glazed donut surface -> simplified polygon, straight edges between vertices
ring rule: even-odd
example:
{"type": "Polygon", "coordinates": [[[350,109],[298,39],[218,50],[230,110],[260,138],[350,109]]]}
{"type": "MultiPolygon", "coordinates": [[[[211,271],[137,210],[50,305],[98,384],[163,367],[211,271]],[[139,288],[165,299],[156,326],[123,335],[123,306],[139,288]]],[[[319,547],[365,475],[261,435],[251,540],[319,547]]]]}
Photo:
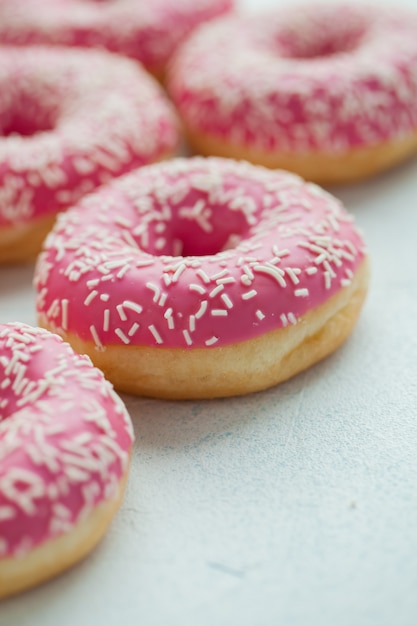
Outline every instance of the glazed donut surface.
{"type": "Polygon", "coordinates": [[[316,5],[312,4],[252,15],[231,17],[200,28],[185,44],[174,58],[168,81],[169,91],[179,110],[191,145],[197,152],[244,159],[273,168],[281,168],[296,172],[307,179],[322,183],[344,182],[366,177],[399,162],[417,149],[417,14],[357,4],[316,5]]]}
{"type": "Polygon", "coordinates": [[[57,212],[63,210],[100,184],[131,169],[160,159],[172,153],[176,146],[178,135],[176,116],[158,84],[134,62],[105,52],[69,49],[3,47],[0,51],[0,190],[0,262],[28,259],[39,251],[41,241],[50,228],[57,212]]]}
{"type": "Polygon", "coordinates": [[[100,371],[93,367],[88,357],[78,355],[59,337],[41,329],[16,323],[0,325],[0,598],[15,593],[55,575],[87,554],[101,538],[120,502],[127,474],[133,435],[130,419],[124,406],[100,371]]]}
{"type": "Polygon", "coordinates": [[[131,57],[141,62],[150,71],[162,79],[165,71],[165,67],[173,52],[187,35],[200,24],[231,11],[234,4],[233,0],[152,0],[152,2],[143,2],[135,0],[114,0],[108,2],[77,0],[3,0],[0,4],[0,42],[17,45],[40,44],[106,48],[111,51],[131,57]]]}
{"type": "MultiPolygon", "coordinates": [[[[287,173],[221,159],[179,159],[147,167],[123,177],[82,200],[78,205],[62,216],[48,238],[36,269],[38,323],[64,336],[78,351],[87,352],[118,388],[137,393],[167,397],[206,397],[244,393],[270,386],[303,368],[303,362],[285,372],[277,364],[339,311],[355,302],[347,326],[351,330],[364,296],[367,283],[367,264],[363,240],[338,201],[318,187],[287,173]],[[239,348],[247,352],[240,364],[247,373],[237,372],[234,351],[239,348]],[[315,321],[309,330],[306,319],[323,306],[322,322],[315,321]],[[259,342],[267,343],[274,335],[273,354],[262,353],[259,342]],[[289,340],[279,341],[293,330],[289,340]],[[298,328],[303,335],[294,341],[298,328]]],[[[332,351],[338,342],[324,341],[319,344],[322,351],[332,351]]],[[[337,334],[339,344],[347,335],[348,331],[337,334]]]]}

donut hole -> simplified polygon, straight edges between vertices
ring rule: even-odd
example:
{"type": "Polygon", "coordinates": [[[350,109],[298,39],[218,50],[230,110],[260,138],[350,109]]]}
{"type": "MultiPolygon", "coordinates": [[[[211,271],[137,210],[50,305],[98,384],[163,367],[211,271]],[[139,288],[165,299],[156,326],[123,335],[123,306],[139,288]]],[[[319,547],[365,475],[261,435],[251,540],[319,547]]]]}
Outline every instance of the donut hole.
{"type": "Polygon", "coordinates": [[[291,23],[279,28],[275,38],[274,46],[282,57],[298,60],[314,60],[349,53],[359,47],[367,31],[367,26],[359,15],[349,13],[343,22],[334,10],[331,15],[321,12],[317,16],[307,13],[301,15],[291,23]]]}
{"type": "Polygon", "coordinates": [[[44,119],[34,119],[18,113],[13,115],[6,125],[3,127],[1,135],[5,137],[17,135],[27,137],[35,135],[39,133],[50,131],[54,129],[54,124],[52,120],[44,119]]]}
{"type": "Polygon", "coordinates": [[[190,215],[190,217],[184,217],[180,209],[172,225],[167,225],[164,233],[160,232],[161,236],[155,238],[151,249],[147,250],[156,256],[165,255],[187,257],[212,256],[226,250],[235,248],[238,243],[247,236],[249,229],[248,223],[241,219],[241,214],[229,210],[224,206],[217,205],[213,206],[206,205],[206,214],[197,220],[190,215]]]}
{"type": "Polygon", "coordinates": [[[352,36],[341,39],[332,37],[309,40],[293,40],[285,44],[284,48],[286,58],[311,60],[316,59],[329,57],[340,54],[345,54],[351,52],[357,48],[362,38],[358,33],[352,36]]]}
{"type": "Polygon", "coordinates": [[[229,232],[228,236],[218,236],[206,237],[202,240],[199,240],[200,235],[189,233],[185,231],[176,234],[172,241],[171,256],[193,257],[204,256],[213,256],[228,249],[233,249],[240,242],[244,235],[244,233],[229,232]]]}
{"type": "MultiPolygon", "coordinates": [[[[217,192],[212,189],[208,192],[194,190],[185,196],[179,204],[172,206],[168,212],[166,206],[159,204],[149,213],[150,219],[141,220],[134,234],[138,246],[146,252],[154,256],[174,256],[188,257],[213,256],[223,251],[235,248],[239,242],[249,236],[253,226],[257,224],[261,210],[261,195],[259,189],[253,188],[245,181],[240,181],[240,186],[233,191],[234,198],[228,197],[227,185],[220,193],[227,197],[226,201],[218,200],[212,201],[217,192]]],[[[166,180],[167,190],[170,183],[166,180]]]]}
{"type": "MultiPolygon", "coordinates": [[[[127,224],[115,222],[114,227],[125,241],[134,240],[134,246],[153,256],[191,257],[212,256],[224,251],[234,249],[241,241],[250,237],[259,223],[268,199],[268,193],[260,183],[244,176],[225,173],[219,178],[217,161],[196,160],[195,170],[189,176],[187,160],[178,158],[173,165],[160,166],[161,172],[150,166],[138,185],[136,173],[129,174],[121,182],[121,193],[114,188],[112,200],[104,200],[112,205],[116,216],[123,207],[129,217],[127,224]]],[[[98,209],[96,200],[90,205],[93,218],[98,209]]],[[[243,163],[241,169],[246,172],[243,163]]]]}
{"type": "Polygon", "coordinates": [[[57,107],[49,107],[43,106],[37,101],[32,98],[26,98],[23,96],[17,98],[17,106],[11,107],[2,113],[0,120],[1,135],[5,137],[10,136],[17,136],[29,137],[37,134],[54,130],[56,126],[58,115],[57,107]]]}

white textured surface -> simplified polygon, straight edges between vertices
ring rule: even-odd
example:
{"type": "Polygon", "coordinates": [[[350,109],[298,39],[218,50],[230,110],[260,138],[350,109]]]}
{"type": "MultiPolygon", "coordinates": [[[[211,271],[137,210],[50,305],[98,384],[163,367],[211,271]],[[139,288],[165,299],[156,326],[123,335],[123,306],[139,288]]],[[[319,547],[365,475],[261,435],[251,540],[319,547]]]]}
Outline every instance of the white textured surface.
{"type": "MultiPolygon", "coordinates": [[[[161,402],[124,396],[134,422],[137,440],[126,498],[104,542],[84,562],[51,583],[0,604],[0,626],[140,625],[149,626],[330,626],[415,626],[417,619],[417,293],[417,158],[393,171],[362,185],[332,189],[355,215],[369,243],[373,269],[371,291],[357,327],[348,342],[335,355],[287,383],[266,392],[244,398],[205,402],[161,402]]],[[[0,322],[18,320],[35,324],[31,283],[32,267],[0,269],[0,322]]]]}

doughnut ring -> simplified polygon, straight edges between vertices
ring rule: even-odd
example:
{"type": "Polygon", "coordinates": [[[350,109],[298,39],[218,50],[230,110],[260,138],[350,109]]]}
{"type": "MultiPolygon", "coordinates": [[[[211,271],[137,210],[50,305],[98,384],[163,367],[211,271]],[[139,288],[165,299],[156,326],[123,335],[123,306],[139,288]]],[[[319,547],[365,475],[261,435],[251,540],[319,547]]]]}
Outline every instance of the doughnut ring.
{"type": "Polygon", "coordinates": [[[363,240],[339,201],[318,187],[289,173],[219,158],[176,159],[142,168],[105,185],[61,216],[46,242],[36,268],[37,310],[39,324],[63,336],[78,352],[87,353],[119,390],[151,396],[174,398],[200,398],[237,395],[264,389],[286,379],[327,355],[344,341],[352,329],[364,299],[368,280],[368,260],[363,240]]]}
{"type": "Polygon", "coordinates": [[[69,567],[87,554],[102,537],[120,503],[127,475],[133,435],[130,419],[124,406],[100,371],[93,367],[88,357],[78,355],[58,337],[44,330],[18,323],[0,324],[0,599],[42,582],[69,567]]]}

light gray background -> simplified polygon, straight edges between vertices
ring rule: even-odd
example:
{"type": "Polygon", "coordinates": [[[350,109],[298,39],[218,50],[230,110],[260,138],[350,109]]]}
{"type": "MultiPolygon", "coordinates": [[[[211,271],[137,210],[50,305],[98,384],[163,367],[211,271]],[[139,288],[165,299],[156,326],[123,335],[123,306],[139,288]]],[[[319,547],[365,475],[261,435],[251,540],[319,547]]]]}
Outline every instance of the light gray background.
{"type": "MultiPolygon", "coordinates": [[[[343,200],[365,232],[372,260],[372,287],[358,325],[345,346],[327,360],[277,388],[243,398],[203,402],[165,402],[124,396],[132,417],[137,438],[125,500],[104,541],[83,563],[43,586],[0,604],[0,626],[120,626],[235,626],[415,626],[417,618],[417,158],[365,184],[331,189],[343,200]]],[[[18,320],[35,324],[31,267],[0,268],[0,322],[18,320]]],[[[279,6],[284,3],[246,1],[246,7],[279,6]]]]}

